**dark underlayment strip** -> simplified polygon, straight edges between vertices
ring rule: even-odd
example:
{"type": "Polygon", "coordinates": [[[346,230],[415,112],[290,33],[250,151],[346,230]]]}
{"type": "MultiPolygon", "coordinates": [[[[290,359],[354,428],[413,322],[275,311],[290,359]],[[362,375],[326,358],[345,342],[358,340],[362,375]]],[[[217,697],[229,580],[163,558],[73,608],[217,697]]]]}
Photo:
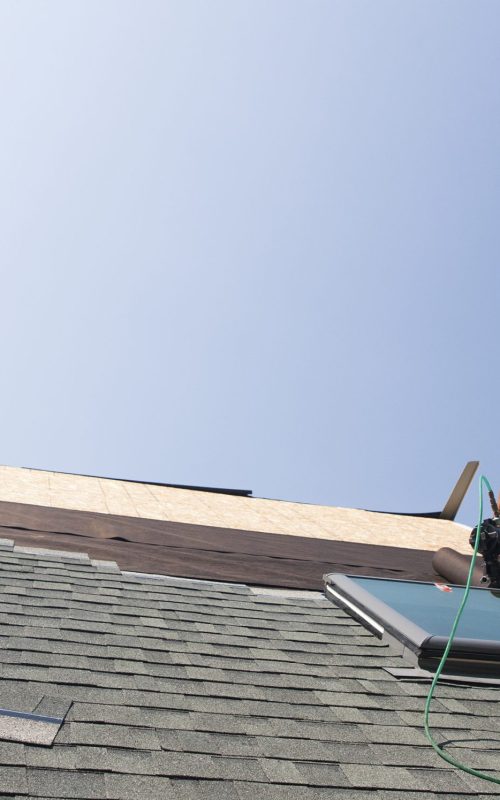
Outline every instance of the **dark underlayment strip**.
{"type": "Polygon", "coordinates": [[[338,572],[415,580],[435,580],[436,574],[433,569],[431,551],[250,531],[60,509],[17,503],[0,502],[0,537],[14,540],[18,545],[59,549],[88,554],[91,558],[116,561],[120,568],[130,571],[279,587],[322,590],[324,573],[338,572]]]}
{"type": "Polygon", "coordinates": [[[41,715],[34,713],[16,711],[0,708],[0,716],[5,716],[12,717],[40,722],[60,725],[64,722],[64,718],[41,715]]]}

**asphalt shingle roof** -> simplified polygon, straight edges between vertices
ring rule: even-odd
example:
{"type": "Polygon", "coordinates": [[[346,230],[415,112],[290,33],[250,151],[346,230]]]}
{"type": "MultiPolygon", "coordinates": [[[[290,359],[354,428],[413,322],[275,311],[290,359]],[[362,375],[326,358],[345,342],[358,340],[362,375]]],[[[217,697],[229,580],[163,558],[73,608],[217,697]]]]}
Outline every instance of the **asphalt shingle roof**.
{"type": "MultiPolygon", "coordinates": [[[[39,747],[12,741],[0,741],[0,793],[1,797],[131,800],[323,800],[348,800],[476,799],[497,793],[496,787],[448,767],[428,746],[422,730],[423,705],[428,685],[396,681],[383,667],[403,665],[398,655],[318,594],[260,594],[243,585],[213,584],[122,573],[115,565],[62,554],[26,552],[5,542],[0,553],[0,707],[55,715],[71,701],[72,705],[52,747],[39,747]]],[[[453,752],[472,765],[487,770],[495,769],[500,749],[499,689],[442,685],[434,704],[433,725],[440,738],[454,741],[453,752]]]]}

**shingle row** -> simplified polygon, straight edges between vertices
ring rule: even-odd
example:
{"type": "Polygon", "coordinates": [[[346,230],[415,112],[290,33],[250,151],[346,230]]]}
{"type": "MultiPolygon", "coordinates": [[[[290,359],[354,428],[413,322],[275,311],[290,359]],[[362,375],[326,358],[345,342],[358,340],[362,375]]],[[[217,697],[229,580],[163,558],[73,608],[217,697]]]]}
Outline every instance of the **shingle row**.
{"type": "MultiPolygon", "coordinates": [[[[469,799],[496,794],[496,787],[446,767],[428,746],[421,727],[425,685],[397,682],[382,667],[399,664],[399,657],[322,598],[255,595],[246,587],[124,576],[112,565],[97,565],[88,560],[24,553],[19,550],[1,551],[6,565],[0,576],[0,705],[36,707],[46,697],[74,703],[53,747],[46,749],[0,741],[0,791],[10,797],[134,800],[259,800],[363,800],[469,799]]],[[[454,747],[482,769],[494,769],[500,749],[498,690],[442,686],[433,708],[433,723],[454,747]]]]}

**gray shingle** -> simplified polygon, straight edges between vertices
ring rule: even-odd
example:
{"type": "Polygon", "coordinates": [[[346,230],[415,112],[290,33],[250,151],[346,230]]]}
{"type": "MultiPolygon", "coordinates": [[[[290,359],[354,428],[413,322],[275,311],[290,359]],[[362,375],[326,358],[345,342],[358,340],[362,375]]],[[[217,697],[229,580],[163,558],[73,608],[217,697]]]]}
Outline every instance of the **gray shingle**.
{"type": "Polygon", "coordinates": [[[423,726],[417,727],[394,726],[376,725],[366,725],[360,724],[359,726],[365,739],[374,743],[386,744],[393,744],[420,745],[429,746],[423,730],[423,726]]]}
{"type": "MultiPolygon", "coordinates": [[[[398,682],[382,670],[383,664],[398,663],[398,657],[328,602],[254,595],[246,589],[169,580],[165,582],[108,572],[93,563],[7,552],[10,569],[0,573],[0,590],[5,601],[0,618],[0,698],[54,713],[72,702],[67,720],[50,750],[0,742],[0,764],[5,764],[7,793],[36,798],[80,798],[207,800],[321,800],[364,800],[398,800],[472,798],[477,790],[490,796],[492,789],[445,767],[428,745],[421,729],[426,686],[398,682]]],[[[486,770],[496,763],[500,746],[497,712],[498,690],[440,686],[432,717],[441,737],[457,739],[453,752],[464,752],[465,760],[486,770]],[[499,740],[481,748],[478,738],[495,737],[499,740]]]]}
{"type": "MultiPolygon", "coordinates": [[[[296,762],[295,767],[300,776],[300,782],[309,785],[313,785],[329,787],[350,787],[352,784],[349,774],[342,770],[339,765],[327,763],[296,762]]],[[[371,786],[367,782],[366,786],[371,786]]]]}
{"type": "Polygon", "coordinates": [[[114,747],[100,748],[81,746],[77,748],[77,764],[78,768],[94,769],[98,768],[108,772],[138,775],[153,775],[161,771],[156,768],[158,751],[151,752],[147,750],[127,749],[114,747]]]}
{"type": "Polygon", "coordinates": [[[241,780],[261,782],[266,782],[268,776],[264,770],[262,764],[256,759],[244,758],[238,757],[230,758],[219,756],[213,756],[213,761],[215,773],[215,777],[227,780],[241,780]]]}
{"type": "MultiPolygon", "coordinates": [[[[180,713],[170,712],[172,728],[183,730],[200,731],[210,731],[228,734],[260,735],[271,736],[279,730],[280,726],[279,721],[270,719],[226,714],[202,713],[180,713]]],[[[164,730],[158,730],[159,741],[163,741],[164,730]]],[[[157,724],[161,724],[164,718],[162,714],[157,724]]]]}
{"type": "Polygon", "coordinates": [[[23,744],[12,742],[0,741],[0,765],[20,765],[25,766],[26,763],[25,748],[23,744]]]}
{"type": "Polygon", "coordinates": [[[72,771],[49,769],[27,768],[27,778],[29,791],[34,797],[55,798],[78,798],[78,800],[90,800],[106,798],[103,775],[95,772],[72,771]]]}
{"type": "Polygon", "coordinates": [[[17,793],[24,794],[28,792],[27,773],[25,766],[7,766],[2,764],[0,767],[0,779],[1,791],[10,795],[17,793]]]}
{"type": "MultiPolygon", "coordinates": [[[[470,788],[465,774],[449,767],[444,761],[440,761],[436,768],[428,769],[411,768],[412,781],[419,785],[414,788],[419,788],[424,791],[445,792],[467,792],[470,788]]],[[[476,781],[477,790],[484,790],[485,785],[479,781],[476,781]]]]}
{"type": "Polygon", "coordinates": [[[33,691],[19,683],[14,685],[10,685],[3,681],[0,681],[0,709],[7,709],[30,713],[39,705],[43,698],[43,694],[33,691]]]}
{"type": "Polygon", "coordinates": [[[261,767],[270,781],[273,783],[285,784],[283,783],[299,784],[303,782],[301,774],[292,761],[275,759],[267,757],[260,760],[261,767]]]}
{"type": "Polygon", "coordinates": [[[160,750],[160,743],[156,731],[151,729],[118,725],[97,724],[70,722],[65,724],[57,739],[60,744],[76,744],[119,747],[135,749],[160,750]]]}
{"type": "MultiPolygon", "coordinates": [[[[329,788],[321,788],[301,785],[295,786],[289,784],[281,785],[276,784],[259,786],[250,783],[238,782],[234,784],[240,800],[363,800],[367,797],[371,800],[381,800],[376,790],[372,792],[365,790],[361,795],[359,790],[355,790],[335,787],[335,789],[329,788]]],[[[397,800],[403,800],[400,796],[397,800]]],[[[420,796],[418,800],[424,799],[420,796]]]]}
{"type": "MultiPolygon", "coordinates": [[[[428,798],[431,800],[443,800],[444,797],[447,800],[486,800],[488,796],[483,795],[448,792],[442,793],[426,792],[426,793],[409,791],[404,793],[404,800],[423,800],[423,797],[428,798]]],[[[378,790],[377,795],[377,800],[401,800],[401,793],[399,792],[388,790],[378,790]]],[[[490,796],[487,800],[492,800],[490,796]]]]}
{"type": "Polygon", "coordinates": [[[45,769],[56,768],[66,770],[77,769],[77,748],[56,745],[50,749],[37,747],[26,747],[24,755],[25,762],[28,767],[47,768],[45,769]]]}
{"type": "Polygon", "coordinates": [[[164,777],[126,775],[105,775],[105,781],[106,793],[99,796],[105,797],[111,800],[138,800],[138,798],[142,798],[150,800],[169,800],[169,798],[174,797],[171,783],[169,779],[164,777]]]}
{"type": "MultiPolygon", "coordinates": [[[[162,746],[165,750],[179,750],[188,752],[209,753],[230,756],[246,756],[290,760],[320,761],[338,763],[344,762],[353,763],[372,763],[375,754],[370,747],[361,743],[333,743],[319,740],[238,734],[228,735],[211,732],[191,731],[161,731],[159,734],[162,746]]],[[[409,757],[409,763],[426,764],[426,759],[421,757],[415,761],[409,757]]],[[[412,752],[412,748],[404,748],[408,751],[412,752]]],[[[395,748],[399,756],[399,748],[395,748]]]]}
{"type": "MultiPolygon", "coordinates": [[[[173,779],[171,782],[174,790],[174,797],[180,800],[239,800],[239,796],[232,781],[219,781],[213,780],[209,781],[199,780],[177,780],[173,779]]],[[[254,788],[253,798],[256,798],[255,784],[251,784],[254,788]]]]}
{"type": "Polygon", "coordinates": [[[10,714],[0,713],[0,739],[43,746],[51,746],[60,728],[60,722],[50,722],[23,717],[17,717],[10,714]]]}
{"type": "MultiPolygon", "coordinates": [[[[419,791],[422,787],[420,777],[414,775],[411,770],[399,767],[390,767],[375,765],[360,765],[342,764],[339,768],[346,777],[350,785],[359,788],[382,788],[404,790],[413,789],[419,791]]],[[[324,781],[328,778],[322,771],[322,766],[312,765],[305,766],[301,765],[301,769],[308,782],[314,783],[318,782],[328,786],[324,781]]],[[[424,787],[431,790],[430,786],[424,787]]]]}
{"type": "Polygon", "coordinates": [[[108,723],[116,725],[136,725],[143,728],[147,723],[148,719],[147,714],[144,709],[131,706],[111,705],[107,705],[92,703],[85,703],[77,702],[72,707],[67,719],[67,721],[108,723]]]}

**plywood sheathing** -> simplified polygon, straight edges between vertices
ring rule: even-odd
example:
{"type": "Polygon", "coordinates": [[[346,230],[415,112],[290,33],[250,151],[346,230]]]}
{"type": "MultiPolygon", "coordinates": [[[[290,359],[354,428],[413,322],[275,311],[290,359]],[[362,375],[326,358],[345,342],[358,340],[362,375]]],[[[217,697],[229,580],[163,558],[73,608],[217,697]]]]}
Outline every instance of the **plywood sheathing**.
{"type": "Polygon", "coordinates": [[[3,466],[0,470],[0,501],[24,503],[58,508],[79,510],[242,530],[420,549],[435,550],[443,546],[448,546],[466,554],[470,553],[467,527],[450,521],[371,512],[361,510],[219,494],[136,483],[3,466]]]}

